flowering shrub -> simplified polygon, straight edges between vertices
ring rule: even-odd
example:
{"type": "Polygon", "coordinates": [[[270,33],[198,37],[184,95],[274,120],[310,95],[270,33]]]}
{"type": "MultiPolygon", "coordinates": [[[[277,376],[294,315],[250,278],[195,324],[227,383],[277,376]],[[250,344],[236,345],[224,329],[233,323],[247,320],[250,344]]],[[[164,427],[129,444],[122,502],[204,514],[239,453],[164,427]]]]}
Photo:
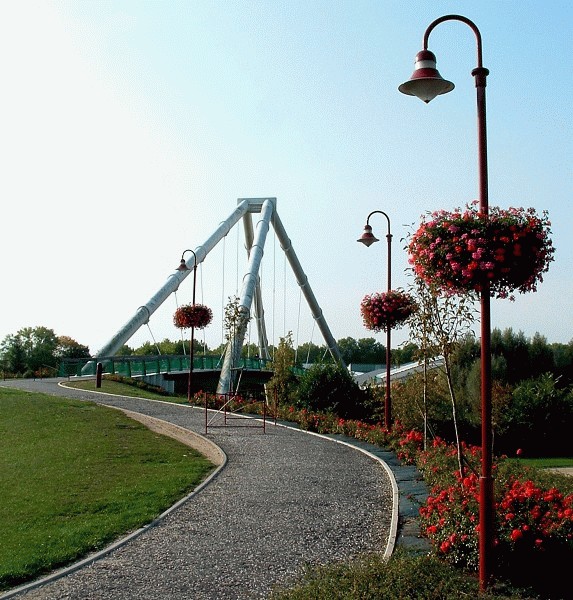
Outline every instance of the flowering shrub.
{"type": "Polygon", "coordinates": [[[399,449],[397,455],[399,459],[407,464],[414,464],[417,456],[423,446],[423,435],[421,432],[414,430],[410,430],[398,440],[399,449]]]}
{"type": "Polygon", "coordinates": [[[201,329],[207,326],[212,321],[213,315],[211,309],[204,305],[200,304],[189,304],[177,308],[173,319],[176,327],[182,329],[194,328],[201,329]]]}
{"type": "Polygon", "coordinates": [[[236,394],[221,394],[206,392],[201,390],[195,393],[189,400],[192,405],[203,407],[207,406],[208,409],[219,410],[225,410],[228,412],[236,412],[244,410],[255,413],[259,412],[257,405],[260,405],[264,399],[253,396],[250,392],[246,395],[236,394]]]}
{"type": "Polygon", "coordinates": [[[492,297],[507,298],[511,292],[517,291],[523,293],[536,290],[537,283],[543,280],[542,274],[548,270],[549,263],[553,260],[554,249],[550,237],[550,223],[545,211],[540,218],[533,209],[516,208],[502,209],[498,207],[490,208],[487,219],[474,205],[463,211],[459,209],[449,212],[442,210],[432,213],[429,220],[424,221],[412,237],[408,246],[410,260],[416,274],[429,285],[434,286],[446,293],[480,292],[489,281],[492,297]]]}
{"type": "MultiPolygon", "coordinates": [[[[494,542],[499,563],[516,570],[523,570],[526,564],[543,556],[546,561],[551,561],[554,552],[573,552],[573,493],[566,496],[554,488],[544,489],[522,475],[503,469],[495,463],[496,535],[494,542]]],[[[437,439],[428,451],[421,452],[418,458],[418,465],[432,488],[426,503],[420,510],[422,533],[427,536],[437,553],[453,564],[472,570],[478,568],[479,504],[479,481],[477,470],[481,456],[481,449],[475,446],[465,447],[464,452],[471,469],[462,477],[458,474],[455,460],[456,448],[437,439]]]]}
{"type": "Polygon", "coordinates": [[[479,564],[478,539],[479,493],[478,484],[478,478],[474,472],[462,479],[458,473],[457,482],[444,489],[435,485],[425,504],[420,510],[422,531],[430,540],[437,552],[455,565],[473,570],[477,570],[479,564]]]}
{"type": "Polygon", "coordinates": [[[504,496],[498,504],[499,528],[500,539],[506,542],[510,542],[510,546],[526,546],[535,550],[543,550],[547,545],[562,542],[573,545],[573,495],[565,496],[555,488],[544,490],[534,484],[531,480],[521,481],[517,479],[513,479],[507,482],[504,496]]]}
{"type": "Polygon", "coordinates": [[[360,308],[365,328],[375,331],[384,331],[401,326],[411,315],[416,309],[416,303],[410,295],[401,290],[391,290],[385,293],[375,293],[365,296],[361,303],[360,308]]]}

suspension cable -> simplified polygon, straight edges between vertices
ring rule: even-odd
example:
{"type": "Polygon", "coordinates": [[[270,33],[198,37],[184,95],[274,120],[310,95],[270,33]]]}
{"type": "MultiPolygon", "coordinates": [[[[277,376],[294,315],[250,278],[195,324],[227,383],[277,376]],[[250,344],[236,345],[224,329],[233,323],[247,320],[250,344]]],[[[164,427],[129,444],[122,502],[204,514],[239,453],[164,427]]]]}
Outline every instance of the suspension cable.
{"type": "Polygon", "coordinates": [[[223,267],[222,274],[222,281],[221,304],[222,310],[221,312],[223,316],[221,324],[221,346],[224,347],[225,335],[225,321],[224,317],[225,305],[225,277],[226,267],[225,263],[226,259],[226,235],[223,239],[223,250],[222,263],[223,267]]]}
{"type": "Polygon", "coordinates": [[[299,341],[300,325],[301,307],[302,297],[302,288],[299,287],[299,298],[298,309],[297,324],[295,344],[295,363],[299,355],[298,354],[299,341]]]}
{"type": "Polygon", "coordinates": [[[146,323],[147,326],[152,339],[155,345],[159,355],[161,355],[161,351],[155,339],[152,331],[150,327],[149,322],[146,323]]]}
{"type": "MultiPolygon", "coordinates": [[[[182,342],[183,354],[185,357],[186,353],[186,348],[184,338],[183,329],[180,329],[181,341],[182,342]]],[[[176,305],[176,309],[180,308],[179,307],[177,292],[175,289],[174,294],[176,305]]]]}

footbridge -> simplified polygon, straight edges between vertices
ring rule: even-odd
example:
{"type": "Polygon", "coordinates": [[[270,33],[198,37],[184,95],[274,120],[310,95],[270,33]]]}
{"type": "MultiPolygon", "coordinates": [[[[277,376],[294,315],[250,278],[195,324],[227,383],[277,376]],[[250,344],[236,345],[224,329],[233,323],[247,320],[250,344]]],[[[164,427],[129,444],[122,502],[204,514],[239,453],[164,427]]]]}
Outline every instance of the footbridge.
{"type": "MultiPolygon", "coordinates": [[[[206,260],[213,248],[227,236],[231,229],[242,220],[243,226],[247,263],[238,302],[238,313],[233,330],[230,334],[222,360],[217,388],[217,393],[226,393],[235,388],[234,381],[242,363],[241,355],[249,322],[253,320],[257,327],[259,356],[263,362],[270,359],[259,273],[268,231],[272,227],[304,297],[332,358],[337,362],[344,364],[337,345],[296,253],[277,212],[277,198],[239,198],[236,208],[201,245],[195,247],[187,261],[182,260],[183,268],[177,269],[168,276],[167,280],[146,303],[138,307],[133,315],[125,324],[100,350],[93,360],[84,365],[81,372],[85,375],[95,372],[96,363],[110,360],[142,326],[147,324],[154,313],[172,294],[176,293],[180,285],[189,274],[195,274],[197,266],[206,260]],[[252,215],[257,215],[258,219],[254,225],[252,215]]],[[[158,363],[161,374],[165,358],[159,357],[141,366],[144,370],[158,363]]],[[[135,361],[126,361],[126,368],[131,369],[135,361]]],[[[180,370],[186,370],[182,364],[180,370]]]]}

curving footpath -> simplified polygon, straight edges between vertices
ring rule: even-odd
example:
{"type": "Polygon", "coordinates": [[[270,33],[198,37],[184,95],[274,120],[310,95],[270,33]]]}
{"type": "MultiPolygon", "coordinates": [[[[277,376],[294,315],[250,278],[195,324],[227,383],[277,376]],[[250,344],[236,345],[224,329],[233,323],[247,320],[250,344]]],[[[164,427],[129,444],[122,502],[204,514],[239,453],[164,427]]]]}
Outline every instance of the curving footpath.
{"type": "MultiPolygon", "coordinates": [[[[398,500],[394,477],[386,464],[365,450],[357,451],[356,447],[267,422],[266,433],[250,419],[237,419],[229,426],[210,426],[207,438],[219,448],[224,459],[215,476],[196,493],[179,503],[154,523],[103,552],[46,579],[7,593],[0,598],[98,600],[225,599],[267,598],[275,586],[290,583],[303,572],[305,566],[342,560],[370,551],[391,554],[396,536],[398,500]]],[[[184,405],[82,391],[59,386],[60,380],[6,380],[2,385],[96,402],[153,418],[155,425],[202,433],[204,429],[204,411],[184,405]]]]}

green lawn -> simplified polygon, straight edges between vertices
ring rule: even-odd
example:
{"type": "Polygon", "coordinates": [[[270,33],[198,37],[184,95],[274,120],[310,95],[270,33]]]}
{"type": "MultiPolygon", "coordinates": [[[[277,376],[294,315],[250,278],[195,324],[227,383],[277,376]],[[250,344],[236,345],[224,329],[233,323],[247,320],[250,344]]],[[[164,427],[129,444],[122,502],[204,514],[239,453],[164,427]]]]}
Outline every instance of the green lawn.
{"type": "Polygon", "coordinates": [[[150,390],[146,385],[140,382],[139,388],[136,381],[128,379],[129,383],[117,381],[103,377],[101,384],[101,388],[96,388],[96,384],[95,379],[91,379],[71,380],[65,383],[66,386],[85,390],[103,392],[112,394],[150,399],[156,399],[171,402],[186,402],[186,397],[163,395],[150,390]]]}
{"type": "Polygon", "coordinates": [[[190,448],[174,440],[151,432],[142,425],[129,419],[119,411],[98,406],[94,404],[4,388],[0,388],[0,590],[36,577],[105,545],[116,538],[147,523],[200,483],[214,467],[210,462],[190,448]]]}
{"type": "Polygon", "coordinates": [[[536,458],[514,459],[511,460],[519,460],[523,465],[539,468],[552,468],[573,467],[573,457],[569,458],[565,457],[551,457],[547,458],[536,458]]]}

